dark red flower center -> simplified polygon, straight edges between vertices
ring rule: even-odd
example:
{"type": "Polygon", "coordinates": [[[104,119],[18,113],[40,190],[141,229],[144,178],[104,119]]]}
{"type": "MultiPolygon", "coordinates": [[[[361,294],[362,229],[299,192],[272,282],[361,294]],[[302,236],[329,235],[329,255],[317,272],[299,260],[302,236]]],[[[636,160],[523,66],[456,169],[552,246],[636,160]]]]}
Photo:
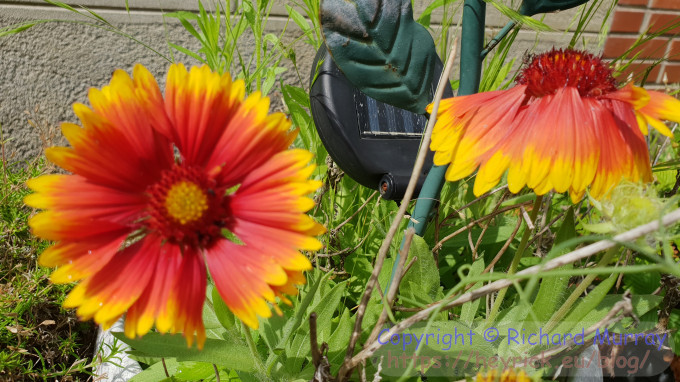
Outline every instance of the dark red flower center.
{"type": "Polygon", "coordinates": [[[233,220],[229,214],[228,203],[229,196],[225,194],[225,190],[219,188],[214,180],[207,177],[203,172],[196,168],[189,168],[176,164],[172,169],[164,171],[159,182],[146,189],[149,196],[149,211],[150,217],[146,223],[148,228],[174,244],[207,247],[218,238],[222,237],[222,230],[230,227],[233,220]]]}
{"type": "Polygon", "coordinates": [[[527,95],[538,97],[554,94],[557,90],[566,87],[575,87],[582,97],[597,97],[617,90],[617,84],[612,75],[612,70],[598,57],[586,52],[573,50],[553,50],[549,52],[531,57],[530,61],[515,81],[519,84],[527,86],[527,95]]]}

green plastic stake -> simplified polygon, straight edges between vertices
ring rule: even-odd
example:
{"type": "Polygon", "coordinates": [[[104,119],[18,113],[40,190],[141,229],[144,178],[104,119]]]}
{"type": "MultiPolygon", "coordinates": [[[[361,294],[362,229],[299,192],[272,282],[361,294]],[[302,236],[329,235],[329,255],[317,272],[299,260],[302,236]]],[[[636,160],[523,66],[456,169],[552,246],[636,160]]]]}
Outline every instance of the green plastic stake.
{"type": "MultiPolygon", "coordinates": [[[[481,75],[482,62],[481,53],[484,45],[484,35],[486,4],[483,0],[465,0],[463,11],[462,33],[461,42],[460,83],[458,95],[468,95],[478,92],[481,75]]],[[[435,203],[439,198],[444,182],[444,176],[448,167],[449,166],[433,166],[428,175],[419,194],[409,226],[414,228],[417,235],[422,236],[427,226],[427,219],[435,203]]]]}
{"type": "MultiPolygon", "coordinates": [[[[481,75],[482,62],[481,53],[483,48],[484,38],[486,3],[482,0],[465,0],[463,11],[460,74],[460,83],[458,95],[468,95],[478,92],[481,75]]],[[[422,236],[427,226],[428,217],[435,203],[439,198],[445,179],[445,175],[448,165],[443,166],[433,166],[427,176],[419,195],[408,226],[414,228],[416,235],[422,236]]],[[[400,254],[397,253],[392,271],[391,277],[385,290],[386,292],[394,278],[400,254]]]]}

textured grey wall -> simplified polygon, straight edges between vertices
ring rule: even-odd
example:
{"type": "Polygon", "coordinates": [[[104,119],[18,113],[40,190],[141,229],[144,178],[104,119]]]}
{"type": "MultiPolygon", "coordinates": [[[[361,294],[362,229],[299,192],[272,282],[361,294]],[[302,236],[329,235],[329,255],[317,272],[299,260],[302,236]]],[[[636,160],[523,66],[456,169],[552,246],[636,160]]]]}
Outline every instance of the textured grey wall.
{"type": "MultiPolygon", "coordinates": [[[[113,33],[75,22],[84,20],[67,11],[56,8],[39,0],[0,1],[0,27],[37,19],[61,19],[70,21],[41,24],[16,35],[0,38],[0,118],[5,138],[10,138],[5,148],[13,162],[34,158],[39,155],[45,142],[42,138],[54,135],[55,139],[47,139],[54,144],[64,144],[57,130],[61,121],[77,121],[71,109],[73,102],[87,102],[87,88],[105,86],[116,67],[130,72],[135,63],[142,63],[152,71],[162,83],[168,63],[165,59],[131,40],[113,33]]],[[[124,10],[125,0],[82,0],[68,2],[72,4],[83,4],[95,10],[126,33],[143,41],[165,55],[169,55],[167,40],[194,50],[200,47],[175,19],[163,19],[162,12],[182,9],[195,11],[198,3],[191,0],[129,0],[130,12],[124,10]]],[[[565,46],[572,34],[562,32],[568,27],[576,11],[568,11],[545,16],[544,22],[557,31],[541,33],[539,50],[557,46],[565,46]]],[[[607,7],[614,0],[591,0],[604,2],[584,36],[589,48],[598,49],[598,33],[607,7]]],[[[308,45],[299,42],[295,45],[298,67],[306,83],[314,53],[308,45]]],[[[280,33],[286,23],[285,0],[276,0],[266,32],[280,33]]],[[[523,29],[513,50],[519,58],[534,47],[537,33],[523,29]]],[[[487,36],[492,36],[505,22],[505,18],[489,5],[487,20],[487,36]]],[[[301,34],[291,21],[284,41],[291,42],[301,34]]],[[[245,36],[239,44],[241,51],[252,51],[252,36],[245,36]]],[[[295,70],[290,70],[282,76],[284,83],[299,83],[295,70]]],[[[440,33],[442,15],[440,11],[432,16],[434,33],[440,33]]],[[[175,59],[189,65],[197,64],[195,60],[175,52],[175,59]]],[[[275,91],[271,94],[274,108],[281,108],[280,95],[275,91]]],[[[417,0],[416,14],[420,14],[429,2],[417,0]]],[[[453,26],[449,32],[453,36],[459,35],[459,29],[453,26]]]]}

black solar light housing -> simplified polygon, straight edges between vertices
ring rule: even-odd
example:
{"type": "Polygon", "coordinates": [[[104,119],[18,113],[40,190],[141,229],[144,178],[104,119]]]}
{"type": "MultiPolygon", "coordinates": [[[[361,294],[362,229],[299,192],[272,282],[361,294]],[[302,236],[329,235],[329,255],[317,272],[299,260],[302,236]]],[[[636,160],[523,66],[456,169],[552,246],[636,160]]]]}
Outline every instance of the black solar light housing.
{"type": "MultiPolygon", "coordinates": [[[[403,197],[413,167],[427,119],[426,114],[418,114],[386,104],[369,97],[350,83],[333,61],[324,45],[317,52],[312,69],[310,98],[312,115],[318,132],[325,147],[332,158],[345,173],[359,183],[366,187],[379,190],[384,199],[397,200],[403,197]],[[318,67],[318,76],[314,76],[318,67]]],[[[431,166],[433,153],[430,152],[418,182],[416,194],[420,189],[431,166]]],[[[438,58],[435,64],[435,74],[430,91],[432,99],[443,65],[438,58]]],[[[454,96],[451,87],[447,85],[443,98],[454,96]]]]}

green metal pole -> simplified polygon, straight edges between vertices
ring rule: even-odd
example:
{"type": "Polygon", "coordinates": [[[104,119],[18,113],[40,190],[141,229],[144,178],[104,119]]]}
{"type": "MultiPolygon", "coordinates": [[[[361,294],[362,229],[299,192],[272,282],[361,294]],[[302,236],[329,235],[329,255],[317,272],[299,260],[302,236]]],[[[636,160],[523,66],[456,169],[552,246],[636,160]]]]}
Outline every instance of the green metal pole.
{"type": "MultiPolygon", "coordinates": [[[[460,70],[460,84],[457,95],[466,95],[478,93],[481,75],[482,59],[481,55],[484,45],[484,35],[486,3],[482,0],[465,0],[463,13],[460,70]]],[[[417,235],[422,236],[427,228],[427,221],[435,203],[439,198],[445,179],[444,177],[448,166],[433,166],[428,175],[419,194],[409,227],[414,227],[417,235]]]]}
{"type": "MultiPolygon", "coordinates": [[[[465,0],[463,14],[460,71],[460,84],[457,95],[467,95],[477,93],[479,89],[483,56],[481,55],[484,45],[484,36],[486,3],[482,0],[465,0]]],[[[448,166],[433,166],[427,176],[419,195],[408,226],[414,228],[417,235],[422,237],[427,227],[427,221],[435,203],[440,197],[440,193],[445,180],[445,174],[448,166]]],[[[397,265],[399,261],[399,256],[397,252],[390,280],[385,288],[385,295],[394,277],[397,265]]],[[[402,239],[402,247],[404,242],[402,239]]]]}

